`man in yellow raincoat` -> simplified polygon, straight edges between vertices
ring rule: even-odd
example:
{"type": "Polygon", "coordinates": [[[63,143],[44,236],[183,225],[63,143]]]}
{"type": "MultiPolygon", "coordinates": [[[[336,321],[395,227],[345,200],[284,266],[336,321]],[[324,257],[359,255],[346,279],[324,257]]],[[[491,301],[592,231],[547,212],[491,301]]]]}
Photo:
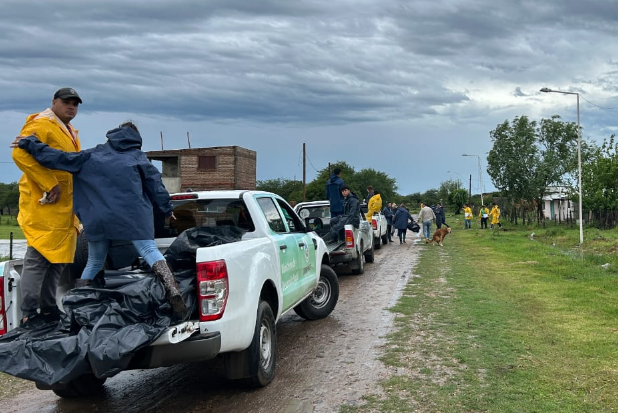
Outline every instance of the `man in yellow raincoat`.
{"type": "Polygon", "coordinates": [[[492,218],[490,228],[494,228],[494,225],[497,225],[500,229],[502,226],[500,222],[500,210],[497,204],[493,202],[492,207],[490,214],[492,218]]]}
{"type": "MultiPolygon", "coordinates": [[[[71,173],[44,168],[26,151],[16,148],[12,154],[13,160],[23,173],[19,183],[19,210],[18,221],[27,241],[27,245],[21,277],[22,311],[23,316],[22,325],[27,328],[59,320],[60,312],[56,303],[56,288],[60,277],[67,263],[73,263],[79,222],[73,212],[73,182],[71,173]]],[[[53,148],[67,152],[77,152],[81,149],[77,130],[69,123],[77,114],[82,100],[73,88],[61,88],[54,94],[51,107],[42,112],[29,115],[19,135],[24,136],[35,135],[42,142],[53,148]]]]}
{"type": "Polygon", "coordinates": [[[369,199],[368,206],[368,211],[366,215],[366,217],[367,221],[371,223],[372,222],[372,218],[374,214],[380,212],[382,208],[382,201],[381,196],[379,191],[374,191],[374,195],[369,199]]]}

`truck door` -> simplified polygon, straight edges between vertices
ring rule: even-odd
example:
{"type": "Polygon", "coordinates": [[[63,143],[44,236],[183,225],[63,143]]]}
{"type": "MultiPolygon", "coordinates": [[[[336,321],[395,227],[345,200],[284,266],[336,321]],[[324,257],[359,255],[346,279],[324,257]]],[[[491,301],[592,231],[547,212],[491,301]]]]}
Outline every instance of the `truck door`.
{"type": "Polygon", "coordinates": [[[281,200],[269,197],[262,197],[256,199],[261,208],[273,233],[273,237],[279,252],[281,275],[281,285],[283,296],[283,312],[302,298],[315,282],[316,276],[315,251],[311,237],[305,232],[299,218],[287,204],[281,200]]]}

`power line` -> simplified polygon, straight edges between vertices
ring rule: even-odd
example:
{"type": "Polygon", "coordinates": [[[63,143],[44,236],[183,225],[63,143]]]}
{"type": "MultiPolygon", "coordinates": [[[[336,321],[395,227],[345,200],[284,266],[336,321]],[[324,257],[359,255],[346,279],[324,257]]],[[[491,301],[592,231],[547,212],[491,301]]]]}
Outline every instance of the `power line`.
{"type": "Polygon", "coordinates": [[[605,107],[598,105],[595,104],[591,102],[584,97],[580,94],[579,96],[584,100],[590,104],[594,106],[602,109],[611,110],[615,110],[615,108],[611,108],[605,107]]]}

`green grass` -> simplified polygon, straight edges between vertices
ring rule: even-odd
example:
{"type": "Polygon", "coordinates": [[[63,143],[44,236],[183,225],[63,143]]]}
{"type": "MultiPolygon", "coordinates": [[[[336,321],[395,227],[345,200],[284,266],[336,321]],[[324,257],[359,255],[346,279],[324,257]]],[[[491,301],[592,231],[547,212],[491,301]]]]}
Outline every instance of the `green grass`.
{"type": "Polygon", "coordinates": [[[10,239],[10,233],[13,232],[13,239],[25,239],[22,231],[17,222],[17,218],[5,215],[0,215],[0,239],[10,239]]]}
{"type": "Polygon", "coordinates": [[[357,407],[342,406],[341,412],[610,412],[618,409],[618,269],[614,252],[618,243],[618,232],[586,230],[584,249],[579,249],[578,230],[549,226],[545,229],[517,228],[504,231],[456,229],[446,240],[444,248],[421,245],[421,258],[400,300],[391,310],[397,314],[394,331],[388,336],[382,360],[386,365],[398,368],[392,377],[381,383],[385,396],[367,397],[364,405],[357,407]],[[610,263],[607,270],[600,265],[610,263]]]}

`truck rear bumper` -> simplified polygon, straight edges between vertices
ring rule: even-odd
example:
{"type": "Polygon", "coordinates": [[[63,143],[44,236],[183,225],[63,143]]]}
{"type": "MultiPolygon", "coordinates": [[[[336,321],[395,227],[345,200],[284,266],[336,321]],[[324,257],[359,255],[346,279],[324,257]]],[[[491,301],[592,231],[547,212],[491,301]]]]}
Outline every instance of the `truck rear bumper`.
{"type": "Polygon", "coordinates": [[[131,361],[128,369],[142,369],[171,366],[176,364],[209,360],[215,357],[219,354],[221,347],[221,337],[220,332],[212,332],[191,337],[178,343],[152,346],[145,347],[137,352],[131,361]]]}

